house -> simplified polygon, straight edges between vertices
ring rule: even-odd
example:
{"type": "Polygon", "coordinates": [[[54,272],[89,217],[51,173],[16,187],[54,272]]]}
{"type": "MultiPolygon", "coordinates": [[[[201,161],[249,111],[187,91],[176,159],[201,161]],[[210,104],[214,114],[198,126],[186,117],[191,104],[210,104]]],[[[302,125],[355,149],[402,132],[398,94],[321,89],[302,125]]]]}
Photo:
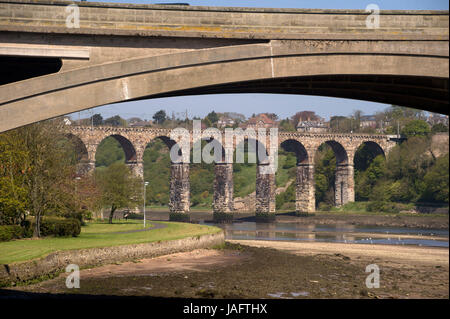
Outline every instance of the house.
{"type": "Polygon", "coordinates": [[[377,128],[377,121],[375,116],[373,115],[367,115],[365,116],[361,116],[360,119],[360,127],[363,128],[377,128]]]}
{"type": "Polygon", "coordinates": [[[324,133],[328,131],[328,127],[327,123],[321,120],[322,121],[299,121],[296,128],[298,132],[323,133],[324,133]]]}
{"type": "Polygon", "coordinates": [[[152,125],[153,123],[153,121],[149,120],[137,120],[133,121],[134,120],[130,121],[129,120],[129,124],[128,122],[129,127],[148,127],[152,125]]]}
{"type": "Polygon", "coordinates": [[[252,117],[245,123],[243,125],[244,128],[251,128],[255,129],[260,128],[270,128],[277,127],[277,122],[269,117],[267,114],[263,113],[257,115],[252,117]]]}
{"type": "Polygon", "coordinates": [[[236,123],[235,120],[227,116],[221,116],[218,121],[217,124],[218,127],[221,128],[233,126],[236,123]]]}
{"type": "Polygon", "coordinates": [[[314,113],[316,112],[308,111],[302,111],[304,112],[299,112],[294,116],[294,120],[297,119],[298,121],[296,127],[297,131],[300,132],[323,133],[328,131],[328,126],[324,119],[319,116],[314,113]]]}
{"type": "Polygon", "coordinates": [[[448,126],[449,122],[448,119],[448,115],[443,115],[435,113],[429,113],[429,115],[426,119],[427,123],[432,126],[436,124],[442,123],[443,124],[447,126],[448,126]]]}

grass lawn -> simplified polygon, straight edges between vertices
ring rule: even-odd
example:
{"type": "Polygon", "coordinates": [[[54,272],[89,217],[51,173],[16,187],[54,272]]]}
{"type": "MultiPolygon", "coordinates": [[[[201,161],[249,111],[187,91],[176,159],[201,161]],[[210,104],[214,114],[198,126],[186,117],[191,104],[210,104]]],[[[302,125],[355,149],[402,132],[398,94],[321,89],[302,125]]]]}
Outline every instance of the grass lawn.
{"type": "Polygon", "coordinates": [[[117,222],[111,225],[103,222],[94,222],[82,227],[81,234],[77,237],[60,238],[54,237],[50,237],[39,239],[23,239],[0,243],[0,264],[6,264],[34,259],[45,256],[55,251],[103,247],[143,243],[150,242],[171,240],[200,235],[218,233],[220,228],[203,225],[185,223],[165,222],[161,222],[167,227],[148,231],[120,234],[116,233],[138,229],[142,229],[142,221],[131,220],[127,221],[117,222]]]}

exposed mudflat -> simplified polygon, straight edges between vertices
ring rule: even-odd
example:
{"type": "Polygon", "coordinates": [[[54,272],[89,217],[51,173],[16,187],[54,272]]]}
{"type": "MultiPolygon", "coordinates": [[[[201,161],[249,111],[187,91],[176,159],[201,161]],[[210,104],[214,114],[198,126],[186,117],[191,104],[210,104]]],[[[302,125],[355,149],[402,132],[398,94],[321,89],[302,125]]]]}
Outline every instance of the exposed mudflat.
{"type": "Polygon", "coordinates": [[[201,298],[449,298],[449,250],[442,248],[409,247],[384,245],[364,245],[329,243],[310,243],[263,241],[236,241],[227,244],[223,250],[203,249],[185,253],[179,253],[156,258],[99,267],[90,270],[86,269],[81,271],[80,289],[69,289],[65,287],[65,274],[51,280],[24,287],[9,288],[10,295],[13,291],[62,294],[70,293],[101,295],[201,298]],[[365,271],[368,264],[377,264],[380,269],[380,288],[367,288],[365,283],[367,274],[365,271]]]}

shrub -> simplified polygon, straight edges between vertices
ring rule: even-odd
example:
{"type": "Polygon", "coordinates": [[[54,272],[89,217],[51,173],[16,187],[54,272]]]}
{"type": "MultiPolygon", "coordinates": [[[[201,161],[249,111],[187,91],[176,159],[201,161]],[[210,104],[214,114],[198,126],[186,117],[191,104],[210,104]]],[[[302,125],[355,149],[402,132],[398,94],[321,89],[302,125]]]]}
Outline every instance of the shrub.
{"type": "Polygon", "coordinates": [[[0,226],[0,242],[3,241],[9,241],[13,239],[19,239],[23,237],[24,233],[24,232],[22,227],[18,225],[3,225],[5,226],[0,226]]]}
{"type": "Polygon", "coordinates": [[[374,201],[376,202],[369,202],[367,205],[367,211],[372,212],[378,212],[395,213],[399,213],[403,210],[408,210],[409,206],[405,204],[390,202],[374,201]]]}
{"type": "Polygon", "coordinates": [[[323,202],[321,202],[320,204],[319,202],[318,210],[323,211],[331,211],[333,207],[333,206],[327,203],[323,202]]]}
{"type": "Polygon", "coordinates": [[[372,212],[382,212],[383,210],[384,203],[381,201],[374,201],[367,204],[367,211],[372,212]]]}
{"type": "Polygon", "coordinates": [[[41,236],[51,236],[51,235],[59,237],[66,237],[70,236],[75,237],[79,235],[81,231],[81,224],[78,219],[70,218],[47,218],[43,217],[41,224],[41,236]]]}

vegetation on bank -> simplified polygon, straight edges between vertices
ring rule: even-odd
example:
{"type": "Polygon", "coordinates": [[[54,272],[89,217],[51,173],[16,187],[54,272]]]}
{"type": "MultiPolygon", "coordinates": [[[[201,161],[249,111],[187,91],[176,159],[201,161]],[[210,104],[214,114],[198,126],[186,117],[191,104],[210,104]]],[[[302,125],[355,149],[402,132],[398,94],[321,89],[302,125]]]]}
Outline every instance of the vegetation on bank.
{"type": "MultiPolygon", "coordinates": [[[[109,224],[106,222],[96,221],[90,222],[81,228],[81,234],[77,237],[67,237],[61,238],[51,237],[47,237],[36,240],[24,239],[0,243],[0,264],[6,264],[39,258],[56,251],[105,247],[145,243],[160,241],[165,241],[216,233],[221,231],[219,228],[203,225],[185,223],[161,222],[166,227],[145,231],[124,233],[124,232],[143,229],[142,221],[130,220],[126,221],[122,221],[109,224]]],[[[147,226],[149,229],[152,225],[150,223],[147,226]]]]}

